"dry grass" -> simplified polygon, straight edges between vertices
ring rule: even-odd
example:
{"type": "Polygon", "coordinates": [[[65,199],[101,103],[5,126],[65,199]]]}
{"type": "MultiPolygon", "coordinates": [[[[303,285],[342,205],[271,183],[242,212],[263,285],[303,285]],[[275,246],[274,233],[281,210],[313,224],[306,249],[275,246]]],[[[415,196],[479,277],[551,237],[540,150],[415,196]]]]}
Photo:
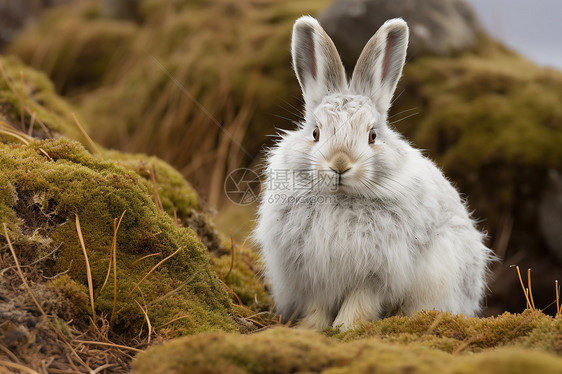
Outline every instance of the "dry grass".
{"type": "Polygon", "coordinates": [[[236,247],[233,239],[232,235],[230,235],[231,249],[231,260],[230,267],[227,273],[224,277],[225,280],[229,278],[228,277],[231,273],[234,266],[235,258],[236,247]]]}
{"type": "Polygon", "coordinates": [[[47,316],[45,312],[39,303],[31,290],[23,273],[17,257],[8,234],[7,227],[6,223],[3,223],[4,234],[15,263],[17,270],[18,274],[21,279],[23,284],[36,306],[43,316],[47,316]]]}
{"type": "MultiPolygon", "coordinates": [[[[533,311],[537,310],[533,297],[531,275],[531,269],[527,269],[527,287],[525,285],[518,265],[511,265],[511,267],[515,267],[521,286],[526,302],[526,309],[533,311]]],[[[562,315],[562,306],[560,303],[560,287],[558,281],[559,280],[555,280],[555,299],[554,301],[556,310],[555,317],[558,317],[562,315]]]]}
{"type": "Polygon", "coordinates": [[[143,256],[139,258],[132,263],[131,263],[130,267],[132,268],[139,262],[147,258],[153,257],[156,256],[160,256],[163,254],[160,252],[156,253],[154,253],[143,256]]]}
{"type": "Polygon", "coordinates": [[[142,312],[144,316],[147,323],[148,330],[147,337],[147,342],[149,345],[151,341],[152,331],[152,325],[150,321],[150,319],[147,312],[147,307],[143,308],[135,299],[135,303],[138,305],[142,312]]]}
{"type": "Polygon", "coordinates": [[[26,290],[40,312],[41,314],[62,341],[72,352],[81,364],[91,372],[92,370],[88,366],[81,358],[76,351],[71,345],[67,339],[53,324],[51,320],[45,311],[41,306],[36,297],[32,291],[23,273],[17,256],[11,242],[8,232],[6,223],[3,223],[4,232],[7,243],[13,257],[17,270],[17,272],[26,290]]]}
{"type": "Polygon", "coordinates": [[[0,121],[0,133],[6,135],[10,136],[17,139],[23,143],[24,144],[28,145],[30,140],[32,139],[31,137],[24,133],[15,129],[10,125],[4,121],[0,121]]]}
{"type": "Polygon", "coordinates": [[[153,188],[153,192],[155,203],[160,212],[163,212],[163,208],[161,200],[158,191],[155,173],[154,168],[150,170],[150,177],[152,184],[153,188]]]}
{"type": "Polygon", "coordinates": [[[73,341],[76,343],[82,344],[97,345],[116,348],[136,352],[136,353],[143,352],[143,350],[129,346],[112,343],[108,342],[94,341],[88,341],[76,339],[73,341]]]}
{"type": "Polygon", "coordinates": [[[97,155],[101,158],[103,158],[103,157],[96,144],[95,143],[88,134],[78,120],[75,114],[76,113],[71,113],[73,119],[76,125],[81,132],[87,140],[91,147],[97,155]]]}
{"type": "MultiPolygon", "coordinates": [[[[39,374],[38,372],[23,365],[7,361],[1,360],[0,361],[0,370],[1,368],[3,373],[2,365],[4,367],[15,369],[25,373],[32,374],[39,374]]],[[[9,374],[9,371],[4,372],[9,374]]]]}
{"type": "MultiPolygon", "coordinates": [[[[49,363],[40,374],[63,372],[81,373],[85,370],[89,373],[99,373],[106,369],[113,368],[112,372],[124,373],[123,368],[127,368],[132,358],[127,352],[139,353],[144,350],[128,345],[118,344],[109,340],[108,336],[110,332],[109,323],[103,316],[98,316],[96,321],[102,325],[97,327],[92,321],[91,328],[83,332],[74,331],[78,338],[67,339],[52,322],[52,317],[47,314],[34,294],[25,276],[9,236],[6,223],[3,227],[6,240],[10,249],[17,273],[22,283],[37,309],[50,326],[51,332],[56,339],[56,344],[67,347],[69,352],[74,356],[74,360],[67,354],[66,358],[68,367],[64,370],[56,369],[65,366],[61,360],[57,359],[56,366],[51,367],[49,363]],[[79,338],[85,335],[96,338],[96,340],[86,340],[79,338]],[[106,361],[106,363],[100,364],[92,368],[92,362],[106,361]],[[97,346],[104,347],[103,350],[87,348],[91,346],[97,346]]],[[[4,361],[0,359],[0,373],[5,368],[15,369],[27,373],[40,373],[23,364],[11,351],[4,347],[0,347],[13,362],[4,361]]],[[[142,308],[137,302],[146,318],[148,326],[148,333],[147,340],[138,344],[144,347],[150,344],[153,330],[146,308],[142,308]]]]}
{"type": "Polygon", "coordinates": [[[85,260],[88,285],[90,297],[90,303],[92,311],[92,317],[95,324],[96,318],[94,299],[94,293],[93,284],[90,265],[86,248],[84,242],[83,236],[81,231],[79,218],[78,213],[75,213],[75,220],[76,228],[80,243],[83,253],[85,260]]]}
{"type": "Polygon", "coordinates": [[[159,262],[141,278],[141,279],[132,289],[125,298],[128,299],[132,294],[146,279],[152,273],[161,265],[168,260],[174,256],[182,250],[181,246],[174,252],[159,262]]]}

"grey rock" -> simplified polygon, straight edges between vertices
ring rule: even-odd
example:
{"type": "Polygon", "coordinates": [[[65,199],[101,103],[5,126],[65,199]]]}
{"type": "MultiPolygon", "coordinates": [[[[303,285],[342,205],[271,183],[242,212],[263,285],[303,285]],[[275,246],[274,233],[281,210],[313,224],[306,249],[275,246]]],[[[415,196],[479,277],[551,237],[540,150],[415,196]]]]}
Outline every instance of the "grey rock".
{"type": "Polygon", "coordinates": [[[368,40],[385,21],[392,18],[401,17],[408,22],[410,29],[410,43],[408,51],[410,58],[428,54],[432,55],[447,56],[467,49],[474,45],[481,27],[471,7],[464,0],[335,0],[319,17],[319,21],[326,31],[332,38],[342,57],[344,65],[350,70],[354,65],[362,49],[368,40]]]}

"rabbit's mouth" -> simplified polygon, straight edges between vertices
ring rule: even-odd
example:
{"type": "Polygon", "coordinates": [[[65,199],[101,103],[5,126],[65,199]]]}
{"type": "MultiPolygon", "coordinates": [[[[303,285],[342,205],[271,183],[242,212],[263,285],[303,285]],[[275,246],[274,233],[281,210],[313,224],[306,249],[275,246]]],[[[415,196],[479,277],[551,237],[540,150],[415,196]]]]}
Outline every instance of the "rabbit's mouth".
{"type": "Polygon", "coordinates": [[[332,168],[329,168],[334,172],[335,176],[335,182],[336,186],[340,187],[344,185],[343,181],[344,177],[344,174],[348,173],[351,169],[351,167],[348,168],[342,171],[339,171],[332,168]]]}

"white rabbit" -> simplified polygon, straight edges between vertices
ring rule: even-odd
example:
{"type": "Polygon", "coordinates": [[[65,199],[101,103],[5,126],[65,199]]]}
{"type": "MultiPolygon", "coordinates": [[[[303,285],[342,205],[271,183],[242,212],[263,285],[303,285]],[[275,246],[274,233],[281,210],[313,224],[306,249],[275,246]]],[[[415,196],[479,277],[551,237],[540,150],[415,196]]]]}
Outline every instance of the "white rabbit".
{"type": "Polygon", "coordinates": [[[359,58],[349,84],[343,66],[333,42],[314,18],[306,16],[297,20],[293,28],[292,47],[293,66],[305,99],[305,118],[295,131],[287,131],[269,152],[267,160],[267,178],[261,198],[254,238],[260,248],[276,309],[284,319],[299,319],[302,326],[320,330],[331,325],[345,329],[395,313],[411,314],[423,309],[441,310],[471,316],[480,312],[489,262],[493,259],[492,252],[483,244],[484,234],[478,231],[458,193],[432,162],[388,126],[387,113],[404,65],[408,39],[408,26],[402,19],[393,19],[386,22],[368,42],[359,58]]]}

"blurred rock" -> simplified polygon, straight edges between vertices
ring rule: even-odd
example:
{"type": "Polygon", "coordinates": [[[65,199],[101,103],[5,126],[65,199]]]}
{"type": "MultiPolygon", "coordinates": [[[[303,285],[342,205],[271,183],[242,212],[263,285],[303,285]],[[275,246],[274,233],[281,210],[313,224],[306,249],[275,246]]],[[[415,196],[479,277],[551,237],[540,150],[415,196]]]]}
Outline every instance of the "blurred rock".
{"type": "Polygon", "coordinates": [[[74,0],[0,0],[0,49],[11,42],[16,36],[18,31],[31,19],[37,18],[43,9],[49,7],[73,1],[74,0]]]}
{"type": "Polygon", "coordinates": [[[336,0],[319,18],[320,22],[327,32],[333,39],[342,57],[344,65],[349,69],[353,67],[363,47],[369,39],[385,21],[392,18],[401,17],[408,22],[410,29],[410,41],[408,55],[412,57],[427,54],[445,56],[467,49],[474,45],[480,26],[470,6],[464,0],[427,0],[423,1],[409,0],[336,0]]]}
{"type": "Polygon", "coordinates": [[[562,261],[562,177],[558,171],[551,169],[549,173],[548,183],[542,196],[539,207],[539,228],[548,248],[552,254],[562,261]]]}

